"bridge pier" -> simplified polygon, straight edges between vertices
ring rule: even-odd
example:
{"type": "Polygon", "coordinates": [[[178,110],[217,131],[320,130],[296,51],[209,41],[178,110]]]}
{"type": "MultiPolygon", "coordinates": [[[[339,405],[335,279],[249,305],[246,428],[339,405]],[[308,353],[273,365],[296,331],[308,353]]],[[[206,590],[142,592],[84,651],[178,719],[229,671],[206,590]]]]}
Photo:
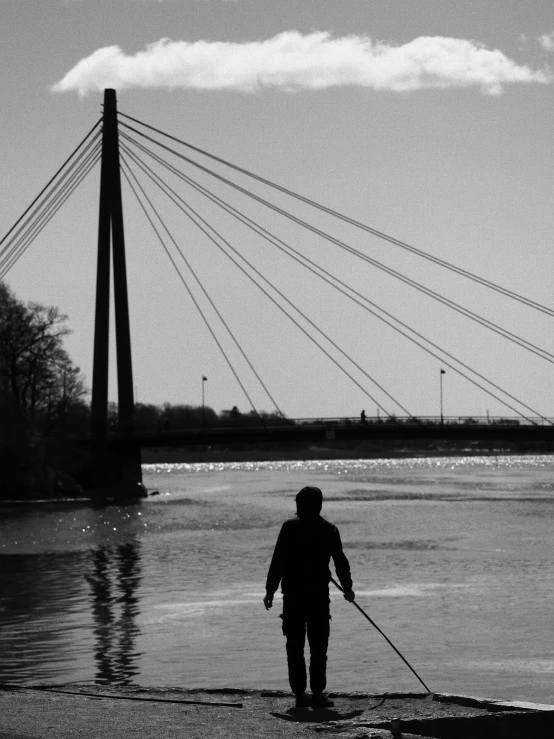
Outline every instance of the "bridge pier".
{"type": "Polygon", "coordinates": [[[132,437],[117,436],[101,446],[91,446],[90,465],[88,472],[83,475],[83,483],[92,499],[98,502],[111,501],[127,501],[145,497],[147,493],[142,483],[141,458],[141,447],[132,437]]]}
{"type": "Polygon", "coordinates": [[[99,211],[97,270],[91,421],[92,487],[100,497],[103,490],[109,490],[112,498],[140,497],[142,479],[140,447],[133,441],[134,427],[134,399],[124,232],[121,185],[116,92],[112,89],[105,89],[104,96],[99,211]],[[110,309],[110,257],[113,261],[118,399],[118,429],[115,443],[108,438],[109,313],[110,309]]]}

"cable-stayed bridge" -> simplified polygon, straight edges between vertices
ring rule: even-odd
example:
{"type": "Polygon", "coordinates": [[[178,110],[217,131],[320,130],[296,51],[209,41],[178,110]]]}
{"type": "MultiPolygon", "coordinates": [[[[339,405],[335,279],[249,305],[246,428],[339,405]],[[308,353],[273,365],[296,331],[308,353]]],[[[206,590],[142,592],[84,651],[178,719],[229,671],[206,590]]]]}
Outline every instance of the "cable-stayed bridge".
{"type": "Polygon", "coordinates": [[[104,113],[0,243],[0,279],[4,278],[91,172],[101,164],[92,400],[91,446],[97,486],[122,480],[132,485],[140,480],[140,448],[261,442],[300,442],[360,439],[469,439],[554,442],[554,426],[548,417],[470,363],[376,302],[371,296],[312,257],[310,253],[278,235],[272,224],[282,218],[311,239],[316,239],[416,291],[446,309],[545,362],[554,363],[554,355],[536,343],[374,257],[357,245],[331,234],[313,219],[301,215],[286,203],[300,203],[312,212],[348,225],[355,232],[380,239],[399,250],[538,313],[552,318],[554,311],[536,301],[395,238],[117,110],[115,91],[105,90],[104,113]],[[250,424],[140,432],[134,426],[135,408],[122,193],[122,181],[143,215],[152,237],[159,243],[210,336],[252,410],[250,424]],[[266,381],[180,243],[179,236],[164,217],[169,206],[180,214],[287,320],[311,347],[358,389],[360,396],[377,409],[378,417],[326,419],[286,419],[266,381]],[[304,270],[311,280],[317,280],[381,323],[394,334],[437,362],[441,375],[441,415],[432,419],[413,415],[395,393],[375,377],[316,320],[259,267],[182,194],[183,187],[227,215],[248,234],[304,270]],[[482,419],[445,418],[442,412],[442,382],[443,366],[477,388],[505,411],[505,416],[482,419]],[[109,317],[112,268],[113,274],[118,385],[118,428],[114,433],[108,423],[109,317]],[[266,395],[280,423],[270,423],[259,413],[244,375],[244,369],[266,395]],[[215,184],[270,213],[269,228],[232,200],[219,195],[215,184]],[[230,349],[244,368],[240,371],[230,349]]]}

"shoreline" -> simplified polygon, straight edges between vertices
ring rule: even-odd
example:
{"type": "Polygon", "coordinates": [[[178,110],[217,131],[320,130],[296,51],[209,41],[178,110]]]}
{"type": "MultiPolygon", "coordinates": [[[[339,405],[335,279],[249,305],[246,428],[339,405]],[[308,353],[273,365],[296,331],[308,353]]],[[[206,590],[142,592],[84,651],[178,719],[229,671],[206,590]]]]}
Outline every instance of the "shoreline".
{"type": "Polygon", "coordinates": [[[51,739],[65,739],[69,736],[85,736],[92,739],[163,736],[167,739],[190,737],[196,739],[236,739],[249,735],[258,739],[274,737],[312,737],[316,734],[339,734],[346,739],[369,737],[385,739],[427,737],[442,739],[482,739],[499,736],[508,739],[552,736],[554,729],[554,706],[504,701],[446,694],[404,693],[328,693],[335,703],[332,708],[295,708],[292,694],[284,691],[221,689],[177,689],[102,686],[91,684],[67,684],[52,688],[41,686],[36,690],[29,686],[0,686],[0,734],[7,739],[47,736],[51,739]]]}

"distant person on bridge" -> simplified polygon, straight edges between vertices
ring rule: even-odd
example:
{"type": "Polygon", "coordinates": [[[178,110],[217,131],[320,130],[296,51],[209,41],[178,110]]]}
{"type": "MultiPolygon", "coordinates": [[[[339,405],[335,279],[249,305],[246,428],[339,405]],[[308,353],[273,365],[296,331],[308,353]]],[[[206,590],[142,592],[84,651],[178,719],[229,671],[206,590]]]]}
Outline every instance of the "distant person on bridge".
{"type": "Polygon", "coordinates": [[[274,551],[267,578],[264,604],[267,610],[272,607],[274,594],[281,583],[283,598],[282,630],[285,636],[290,686],[296,697],[296,706],[330,707],[334,704],[324,693],[326,682],[327,649],[330,630],[330,609],[329,584],[331,576],[329,565],[331,556],[346,600],[351,602],[355,599],[348,561],[343,551],[338,528],[320,516],[323,498],[321,490],[316,487],[304,487],[296,496],[297,517],[287,520],[282,526],[274,551]],[[304,650],[306,632],[310,648],[310,686],[312,693],[311,701],[306,694],[307,678],[304,650]]]}

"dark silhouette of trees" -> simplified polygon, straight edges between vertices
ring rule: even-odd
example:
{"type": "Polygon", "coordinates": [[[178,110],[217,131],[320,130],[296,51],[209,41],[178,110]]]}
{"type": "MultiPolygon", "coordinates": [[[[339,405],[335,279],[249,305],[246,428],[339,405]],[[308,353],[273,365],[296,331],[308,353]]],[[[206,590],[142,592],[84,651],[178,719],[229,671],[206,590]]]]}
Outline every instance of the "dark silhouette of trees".
{"type": "Polygon", "coordinates": [[[49,307],[36,303],[25,304],[17,299],[6,285],[0,283],[0,394],[14,409],[32,433],[47,437],[67,415],[72,406],[81,403],[86,393],[83,378],[78,367],[74,366],[63,346],[63,340],[70,332],[66,325],[67,319],[56,307],[49,307]]]}
{"type": "Polygon", "coordinates": [[[7,285],[0,283],[0,452],[6,463],[0,466],[0,495],[31,486],[36,488],[46,471],[47,462],[44,445],[47,440],[71,427],[82,432],[88,423],[88,410],[84,400],[86,389],[79,368],[74,366],[63,345],[63,340],[69,333],[66,323],[68,318],[56,308],[34,303],[25,303],[16,298],[7,285]]]}
{"type": "MultiPolygon", "coordinates": [[[[140,432],[158,432],[205,428],[270,425],[285,425],[291,422],[279,415],[262,411],[258,414],[252,411],[243,415],[235,405],[231,410],[223,410],[219,415],[211,407],[194,406],[186,404],[173,404],[165,403],[161,406],[151,404],[137,403],[135,407],[135,431],[140,432]]],[[[117,404],[110,404],[109,413],[109,423],[114,430],[117,425],[117,404]]]]}

